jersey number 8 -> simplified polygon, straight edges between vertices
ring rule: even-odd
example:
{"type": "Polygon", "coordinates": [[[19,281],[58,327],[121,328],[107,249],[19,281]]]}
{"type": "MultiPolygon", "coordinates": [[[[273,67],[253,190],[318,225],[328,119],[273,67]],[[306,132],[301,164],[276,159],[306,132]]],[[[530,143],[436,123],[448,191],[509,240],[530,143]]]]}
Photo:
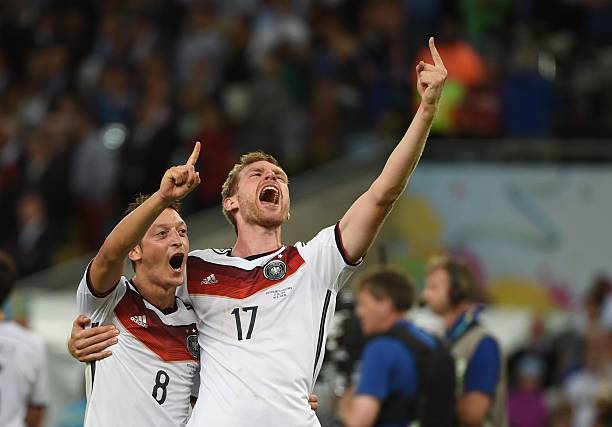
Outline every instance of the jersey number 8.
{"type": "Polygon", "coordinates": [[[160,370],[157,372],[155,384],[153,388],[152,395],[155,400],[161,405],[165,402],[167,395],[167,387],[170,381],[169,375],[163,370],[160,370]]]}

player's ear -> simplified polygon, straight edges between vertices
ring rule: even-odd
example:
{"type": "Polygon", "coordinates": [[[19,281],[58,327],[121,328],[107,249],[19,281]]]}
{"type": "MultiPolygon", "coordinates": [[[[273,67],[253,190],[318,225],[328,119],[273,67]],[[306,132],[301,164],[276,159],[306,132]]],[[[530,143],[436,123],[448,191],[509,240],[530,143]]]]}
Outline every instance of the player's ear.
{"type": "Polygon", "coordinates": [[[238,208],[238,204],[235,196],[233,196],[225,198],[223,202],[224,210],[228,212],[232,212],[238,208]]]}
{"type": "Polygon", "coordinates": [[[132,262],[136,262],[141,260],[142,258],[142,248],[140,244],[138,244],[128,253],[128,257],[132,262]]]}

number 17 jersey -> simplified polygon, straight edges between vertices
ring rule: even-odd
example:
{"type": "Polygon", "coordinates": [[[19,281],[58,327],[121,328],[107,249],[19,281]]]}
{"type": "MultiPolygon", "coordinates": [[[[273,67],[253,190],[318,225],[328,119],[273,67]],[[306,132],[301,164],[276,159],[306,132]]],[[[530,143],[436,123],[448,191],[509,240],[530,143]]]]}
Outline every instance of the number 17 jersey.
{"type": "Polygon", "coordinates": [[[201,371],[199,396],[188,426],[220,426],[311,427],[320,424],[307,402],[323,360],[326,338],[335,307],[336,294],[350,276],[354,269],[345,259],[338,226],[325,229],[307,243],[297,243],[251,259],[233,257],[229,250],[210,249],[191,252],[187,270],[187,295],[179,294],[183,298],[189,298],[197,314],[201,355],[201,371]]]}

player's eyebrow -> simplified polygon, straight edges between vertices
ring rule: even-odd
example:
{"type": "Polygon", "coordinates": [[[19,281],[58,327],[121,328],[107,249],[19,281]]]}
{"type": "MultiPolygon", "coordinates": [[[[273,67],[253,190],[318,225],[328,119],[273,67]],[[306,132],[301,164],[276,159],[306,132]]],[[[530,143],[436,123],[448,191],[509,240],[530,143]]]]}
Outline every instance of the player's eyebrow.
{"type": "Polygon", "coordinates": [[[274,170],[275,174],[276,174],[280,175],[284,177],[284,179],[288,181],[288,177],[286,173],[281,168],[277,167],[275,167],[274,170]]]}
{"type": "Polygon", "coordinates": [[[187,228],[187,224],[183,221],[178,221],[174,223],[160,223],[153,225],[152,229],[157,229],[164,228],[166,229],[175,227],[179,227],[183,226],[183,227],[187,228]]]}
{"type": "MultiPolygon", "coordinates": [[[[289,182],[288,181],[288,177],[284,170],[277,166],[273,165],[272,169],[275,175],[279,175],[283,177],[285,181],[289,182]]],[[[246,174],[250,174],[254,172],[258,172],[261,173],[265,172],[265,168],[264,168],[260,166],[249,166],[247,170],[245,168],[246,174]]]]}

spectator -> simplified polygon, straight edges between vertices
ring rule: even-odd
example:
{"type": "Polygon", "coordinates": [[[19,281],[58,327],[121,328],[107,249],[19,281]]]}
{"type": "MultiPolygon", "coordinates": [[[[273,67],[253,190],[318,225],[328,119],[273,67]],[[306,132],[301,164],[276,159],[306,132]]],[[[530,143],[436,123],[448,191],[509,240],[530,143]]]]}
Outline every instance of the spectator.
{"type": "Polygon", "coordinates": [[[308,27],[304,21],[300,16],[293,12],[290,0],[269,0],[259,9],[258,13],[255,17],[252,36],[249,48],[249,55],[253,64],[260,65],[264,61],[280,47],[284,45],[288,46],[292,50],[298,50],[306,48],[309,40],[310,34],[308,27]]]}
{"type": "Polygon", "coordinates": [[[184,32],[178,40],[175,72],[180,89],[194,92],[200,97],[207,96],[213,93],[222,81],[225,62],[229,54],[230,47],[217,13],[216,6],[211,2],[204,2],[200,4],[194,2],[187,14],[185,20],[184,32]]]}
{"type": "MultiPolygon", "coordinates": [[[[221,201],[219,191],[226,177],[228,171],[232,167],[235,156],[236,147],[234,145],[234,138],[232,134],[225,124],[219,108],[213,104],[208,104],[201,109],[200,128],[195,139],[204,142],[204,159],[200,165],[196,165],[196,169],[201,170],[206,170],[207,180],[207,185],[200,185],[191,197],[196,199],[196,208],[199,209],[218,205],[221,201]]],[[[185,147],[186,151],[191,147],[191,142],[189,147],[185,147]]]]}
{"type": "Polygon", "coordinates": [[[468,40],[473,43],[481,42],[491,38],[501,38],[508,27],[510,16],[512,1],[508,0],[461,0],[460,5],[463,21],[463,25],[468,40]]]}
{"type": "Polygon", "coordinates": [[[128,66],[120,61],[113,59],[108,62],[105,66],[100,77],[99,84],[100,88],[94,100],[95,118],[99,124],[104,125],[115,122],[126,124],[130,124],[132,117],[132,111],[135,100],[135,95],[130,84],[128,66]]]}
{"type": "Polygon", "coordinates": [[[35,273],[50,266],[54,241],[46,211],[46,206],[44,201],[40,195],[35,193],[25,193],[17,202],[16,210],[18,225],[17,237],[13,249],[19,261],[19,268],[22,275],[26,275],[35,273]]]}
{"type": "Polygon", "coordinates": [[[110,218],[112,207],[112,192],[115,187],[119,169],[119,157],[116,146],[110,144],[108,140],[113,129],[119,130],[118,126],[97,132],[87,111],[81,111],[78,116],[79,130],[79,143],[75,151],[72,161],[70,185],[70,190],[78,213],[77,220],[80,226],[81,238],[84,247],[88,250],[92,250],[99,246],[104,235],[105,227],[110,218]]]}
{"type": "Polygon", "coordinates": [[[557,101],[558,101],[553,83],[543,77],[538,71],[538,47],[527,33],[519,37],[513,49],[510,59],[510,66],[504,81],[501,95],[502,113],[505,130],[509,136],[524,137],[529,136],[550,137],[554,131],[554,121],[557,101]]]}
{"type": "Polygon", "coordinates": [[[508,357],[508,369],[512,383],[513,388],[518,388],[521,376],[520,369],[522,363],[527,363],[527,367],[536,367],[524,361],[534,360],[542,363],[537,366],[543,368],[538,379],[542,387],[549,387],[554,385],[558,380],[557,363],[553,337],[547,329],[544,317],[536,315],[530,325],[529,336],[525,345],[516,351],[508,357]]]}
{"type": "Polygon", "coordinates": [[[515,389],[510,392],[508,401],[509,421],[511,427],[539,427],[547,425],[549,418],[549,410],[547,406],[546,397],[542,385],[542,379],[544,372],[544,366],[542,361],[536,357],[530,356],[525,356],[519,362],[517,369],[518,380],[515,389]]]}
{"type": "Polygon", "coordinates": [[[591,331],[587,333],[584,354],[584,364],[582,368],[567,378],[563,386],[563,394],[566,401],[572,408],[572,427],[592,427],[596,423],[598,414],[597,402],[598,396],[603,396],[612,381],[612,364],[610,334],[602,331],[591,331]]]}
{"type": "Polygon", "coordinates": [[[21,153],[21,147],[17,138],[17,124],[15,118],[5,112],[0,112],[0,221],[7,226],[7,230],[0,239],[0,246],[6,243],[14,237],[14,233],[10,230],[15,230],[15,213],[13,208],[18,197],[19,190],[20,164],[19,160],[21,153]]]}

